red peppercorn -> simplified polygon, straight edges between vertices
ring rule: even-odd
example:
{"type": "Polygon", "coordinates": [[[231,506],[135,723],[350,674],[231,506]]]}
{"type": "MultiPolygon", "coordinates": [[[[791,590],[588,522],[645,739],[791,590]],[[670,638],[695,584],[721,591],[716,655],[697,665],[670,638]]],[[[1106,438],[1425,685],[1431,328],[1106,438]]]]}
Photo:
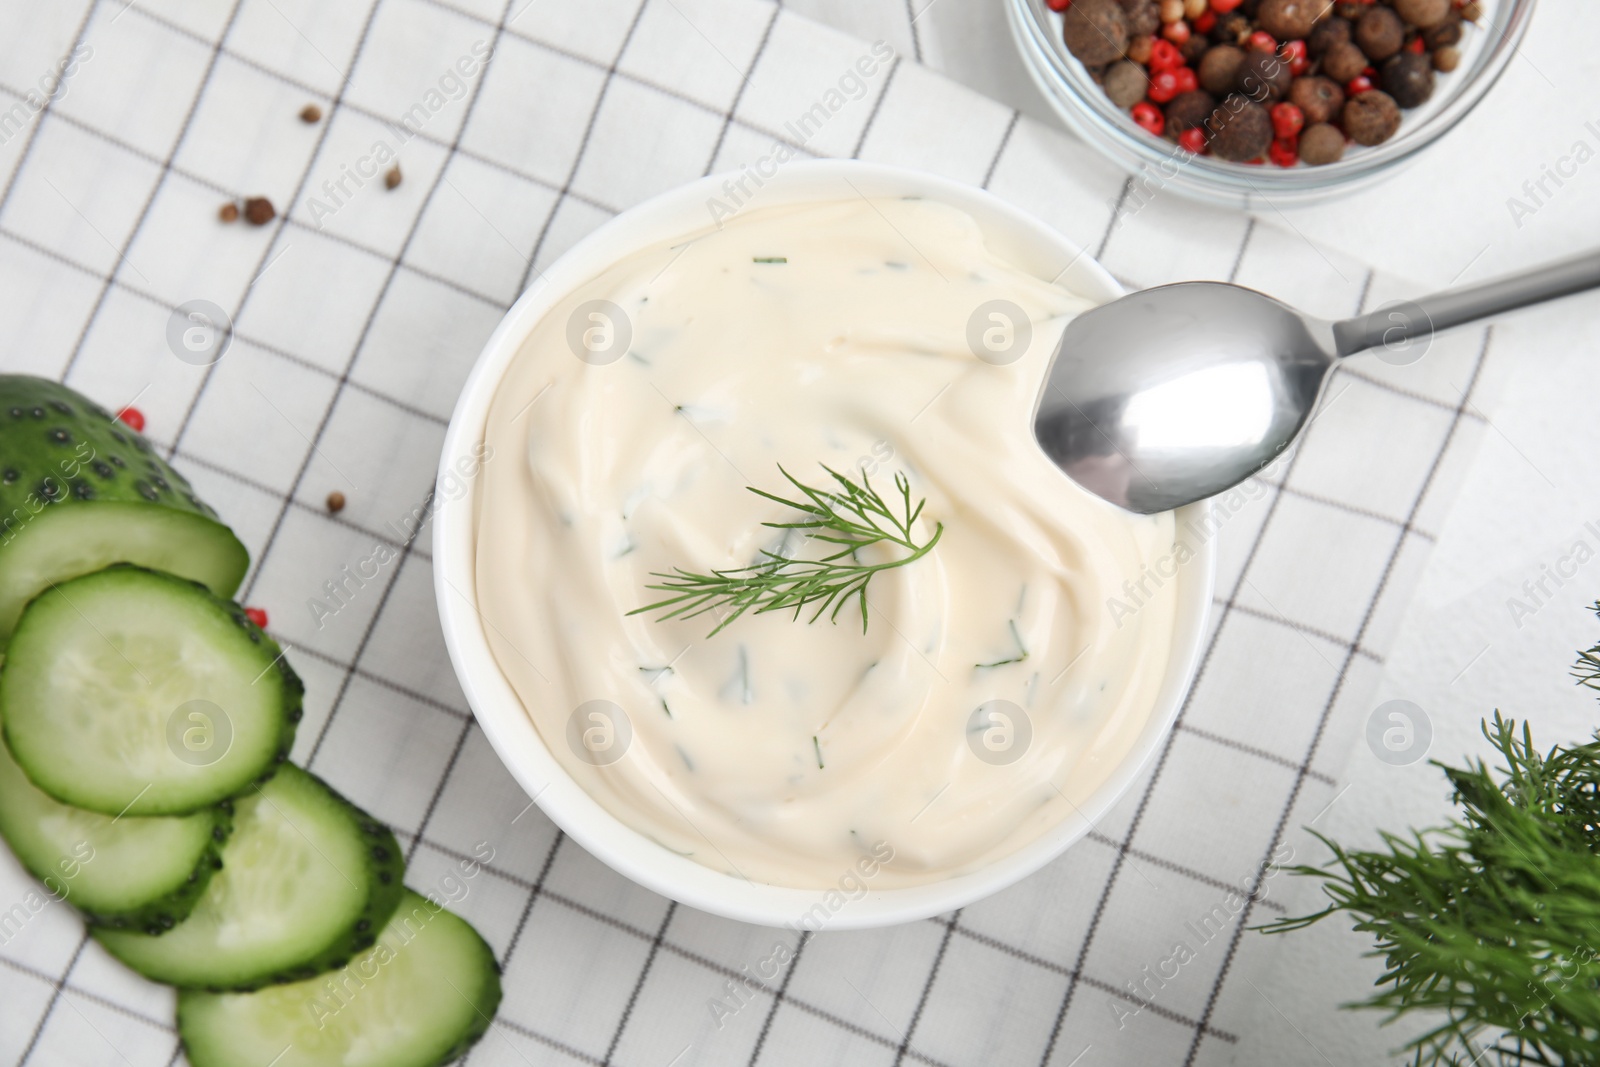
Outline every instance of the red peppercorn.
{"type": "Polygon", "coordinates": [[[266,630],[268,623],[268,615],[264,609],[252,607],[248,607],[243,610],[246,616],[256,627],[266,630]]]}
{"type": "Polygon", "coordinates": [[[1063,11],[1070,6],[1072,0],[1046,0],[1047,6],[1050,10],[1058,12],[1063,11]]]}
{"type": "Polygon", "coordinates": [[[1202,129],[1198,127],[1192,127],[1179,134],[1178,143],[1186,150],[1195,154],[1204,154],[1207,148],[1207,143],[1205,135],[1202,129]]]}
{"type": "Polygon", "coordinates": [[[1269,158],[1277,166],[1286,168],[1294,166],[1298,161],[1297,139],[1293,138],[1280,138],[1274,140],[1268,151],[1269,158]]]}
{"type": "Polygon", "coordinates": [[[142,432],[145,426],[145,418],[140,410],[134,407],[126,407],[118,412],[117,418],[136,432],[142,432]]]}
{"type": "Polygon", "coordinates": [[[1187,22],[1183,20],[1164,25],[1162,32],[1164,38],[1176,45],[1182,45],[1190,39],[1191,31],[1187,22]]]}
{"type": "Polygon", "coordinates": [[[1210,0],[1210,8],[1218,14],[1225,14],[1230,12],[1239,7],[1243,0],[1210,0]]]}
{"type": "Polygon", "coordinates": [[[1280,52],[1283,59],[1289,64],[1291,76],[1298,77],[1306,73],[1310,66],[1307,45],[1307,41],[1300,39],[1296,39],[1284,43],[1280,52]]]}
{"type": "Polygon", "coordinates": [[[1413,53],[1418,54],[1422,54],[1427,50],[1425,41],[1423,37],[1419,35],[1411,40],[1406,47],[1413,53]]]}
{"type": "Polygon", "coordinates": [[[1215,26],[1216,20],[1216,12],[1209,8],[1194,20],[1193,27],[1196,33],[1209,34],[1215,26]]]}
{"type": "Polygon", "coordinates": [[[1196,72],[1188,66],[1183,66],[1171,71],[1177,80],[1177,89],[1178,93],[1189,92],[1198,89],[1198,82],[1196,72]]]}
{"type": "Polygon", "coordinates": [[[1373,82],[1367,75],[1363,74],[1353,79],[1346,84],[1345,91],[1347,98],[1353,97],[1374,88],[1373,82]]]}
{"type": "Polygon", "coordinates": [[[1161,110],[1148,101],[1141,101],[1131,108],[1131,114],[1135,122],[1147,131],[1156,136],[1160,136],[1164,131],[1165,119],[1161,110]]]}
{"type": "Polygon", "coordinates": [[[1305,122],[1303,110],[1292,103],[1284,101],[1274,104],[1269,111],[1276,137],[1283,141],[1296,137],[1304,127],[1305,122]]]}
{"type": "Polygon", "coordinates": [[[1151,46],[1150,57],[1147,66],[1152,73],[1167,70],[1172,70],[1183,64],[1183,57],[1174,43],[1164,39],[1156,39],[1151,46]]]}
{"type": "Polygon", "coordinates": [[[1248,48],[1269,53],[1276,53],[1279,45],[1273,36],[1264,31],[1258,30],[1250,34],[1247,43],[1248,48]]]}
{"type": "Polygon", "coordinates": [[[1151,75],[1147,92],[1149,100],[1158,104],[1165,104],[1174,98],[1179,92],[1177,75],[1175,71],[1169,70],[1162,70],[1151,75]]]}

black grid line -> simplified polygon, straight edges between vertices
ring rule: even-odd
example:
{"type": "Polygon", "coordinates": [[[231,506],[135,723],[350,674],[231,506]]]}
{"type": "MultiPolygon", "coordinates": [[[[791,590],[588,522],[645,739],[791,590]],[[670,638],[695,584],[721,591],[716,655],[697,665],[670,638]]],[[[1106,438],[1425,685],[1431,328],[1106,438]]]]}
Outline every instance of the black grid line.
{"type": "Polygon", "coordinates": [[[653,937],[645,959],[608,1045],[603,1062],[609,1067],[650,974],[656,958],[660,951],[667,931],[679,905],[673,901],[668,907],[653,937]]]}
{"type": "MultiPolygon", "coordinates": [[[[57,88],[45,101],[40,110],[34,117],[18,160],[7,179],[4,188],[0,193],[0,213],[9,205],[12,192],[29,159],[38,135],[47,119],[54,115],[53,106],[64,90],[64,85],[58,84],[57,88]]],[[[87,31],[99,6],[99,0],[92,0],[86,6],[84,15],[73,37],[73,42],[63,59],[70,57],[83,45],[87,31]]]]}
{"type": "MultiPolygon", "coordinates": [[[[338,378],[335,372],[248,334],[241,333],[236,329],[230,332],[233,339],[291,363],[300,368],[331,379],[338,378]]],[[[75,261],[56,250],[41,245],[29,238],[0,226],[0,236],[83,274],[101,280],[108,280],[102,272],[75,261]]],[[[350,380],[347,386],[416,418],[441,426],[447,425],[447,420],[358,381],[350,380]]],[[[114,291],[125,292],[161,309],[169,309],[171,305],[157,296],[119,279],[109,279],[114,291]]],[[[176,448],[175,442],[166,442],[168,449],[176,448]]],[[[180,451],[171,454],[184,454],[180,451]]]]}
{"type": "MultiPolygon", "coordinates": [[[[369,313],[331,397],[287,497],[294,497],[309,470],[318,445],[328,428],[345,385],[391,288],[395,277],[435,194],[444,180],[450,161],[448,156],[441,164],[374,299],[369,313]]],[[[367,622],[352,658],[353,663],[360,662],[402,570],[411,553],[414,538],[402,546],[391,572],[379,593],[375,610],[367,622]]],[[[352,674],[347,672],[342,679],[329,714],[323,723],[305,761],[308,767],[312,766],[349,689],[352,674]]],[[[498,31],[490,43],[491,55],[468,95],[464,114],[454,139],[458,141],[466,129],[489,73],[487,66],[493,62],[493,50],[499,42],[498,31]]],[[[381,0],[370,11],[352,60],[351,71],[359,64],[366,40],[381,4],[381,0]]],[[[287,503],[279,512],[260,556],[265,559],[279,534],[289,509],[287,503]]],[[[315,153],[293,198],[298,199],[315,164],[315,153]]],[[[336,96],[323,130],[324,140],[341,99],[336,96]]],[[[247,597],[260,573],[259,565],[241,596],[247,597]]],[[[502,25],[510,13],[512,0],[507,0],[500,19],[502,25]]]]}
{"type": "MultiPolygon", "coordinates": [[[[1313,736],[1284,803],[1265,856],[1258,870],[1265,870],[1283,834],[1325,732],[1328,721],[1340,696],[1354,653],[1352,648],[1341,667],[1333,688],[1318,719],[1313,736]]],[[[1231,936],[1220,970],[1208,998],[1185,1060],[1185,1067],[1191,1067],[1204,1038],[1204,1026],[1208,1024],[1218,1002],[1252,910],[1253,901],[1248,901],[1231,936]]],[[[1423,485],[1417,492],[1407,520],[1414,518],[1460,424],[1460,411],[1465,410],[1470,393],[1482,371],[1493,335],[1491,328],[1484,330],[1483,344],[1474,362],[1468,384],[1444,442],[1440,445],[1423,485]]],[[[1369,600],[1357,636],[1357,642],[1371,623],[1404,544],[1402,533],[1389,556],[1376,590],[1369,600]]]]}
{"type": "Polygon", "coordinates": [[[986,171],[981,184],[981,188],[988,189],[1022,116],[1020,110],[1014,109],[992,159],[986,171]]]}
{"type": "MultiPolygon", "coordinates": [[[[1234,606],[1282,496],[1276,493],[1269,502],[1266,515],[1254,536],[1233,590],[1229,593],[1211,638],[1204,651],[1177,719],[1182,722],[1226,628],[1230,612],[1234,606]]],[[[1082,943],[1074,970],[1078,973],[1082,972],[1123,865],[1125,853],[1119,852],[1107,877],[1082,943]]],[[[1177,733],[1175,728],[1163,742],[1149,781],[1145,787],[1123,840],[1132,843],[1158,783],[1172,753],[1177,733]]],[[[1074,974],[1060,1004],[1044,1054],[1040,1061],[1041,1067],[1049,1062],[1080,981],[1074,974]]],[[[1255,227],[1253,217],[1246,229],[1230,275],[1230,281],[1237,277],[1255,227]]],[[[1296,449],[1289,460],[1282,478],[1287,481],[1302,452],[1296,449]]],[[[1113,212],[1106,238],[1117,222],[1113,212]]]]}
{"type": "Polygon", "coordinates": [[[933,988],[936,982],[951,939],[959,922],[959,909],[948,923],[942,924],[945,928],[925,982],[902,1041],[899,1045],[894,1063],[896,1067],[903,1061],[916,1034],[916,1029],[922,1017],[933,988]]]}
{"type": "Polygon", "coordinates": [[[748,68],[741,76],[741,81],[723,119],[716,139],[709,153],[706,167],[702,174],[710,175],[726,140],[729,129],[733,126],[739,107],[771,39],[774,30],[783,14],[782,8],[775,5],[765,26],[748,68]]]}
{"type": "Polygon", "coordinates": [[[645,7],[651,0],[640,0],[623,40],[606,71],[605,77],[590,113],[581,139],[570,169],[551,207],[528,259],[528,266],[518,287],[519,292],[527,289],[532,276],[537,270],[537,261],[564,201],[569,197],[612,83],[617,76],[617,68],[642,19],[645,7]]]}
{"type": "MultiPolygon", "coordinates": [[[[338,383],[324,412],[323,424],[318,429],[317,439],[320,440],[342,392],[346,388],[363,393],[402,411],[409,418],[421,419],[436,425],[443,423],[441,418],[349,378],[355,361],[388,290],[400,270],[439,284],[493,308],[504,308],[506,301],[477,292],[470,287],[429,271],[425,265],[405,262],[407,247],[403,246],[395,255],[365,247],[361,242],[313,228],[298,218],[291,218],[293,205],[301,197],[299,189],[282,215],[261,262],[266,263],[290,232],[314,232],[330,240],[381,260],[391,271],[374,303],[360,341],[357,341],[342,374],[235,331],[234,339],[317,373],[338,383]]],[[[421,845],[448,855],[461,856],[427,836],[433,816],[453,778],[460,770],[460,756],[475,724],[465,711],[408,688],[360,666],[377,623],[382,617],[401,570],[412,554],[428,563],[428,555],[415,546],[416,540],[398,547],[408,554],[393,567],[389,581],[383,587],[379,602],[355,651],[347,664],[343,659],[310,648],[295,647],[292,655],[306,654],[342,671],[342,680],[317,742],[318,746],[338,711],[349,686],[354,678],[380,686],[462,723],[444,768],[439,773],[428,807],[415,832],[396,831],[408,843],[408,859],[421,845]]],[[[695,963],[713,973],[736,978],[741,973],[698,952],[692,946],[677,943],[669,936],[672,909],[655,931],[639,928],[546,887],[546,880],[564,852],[565,836],[556,830],[537,877],[530,882],[487,865],[482,865],[493,876],[507,880],[528,895],[509,944],[504,952],[504,960],[509,961],[517,950],[535,904],[540,898],[627,931],[629,935],[650,943],[652,960],[657,952],[668,953],[695,963]]],[[[611,79],[620,78],[652,89],[698,110],[718,116],[722,120],[717,146],[712,151],[712,165],[725,142],[727,131],[736,125],[797,148],[805,149],[778,133],[735,117],[744,88],[739,89],[732,104],[725,111],[705,106],[666,86],[616,69],[626,51],[644,10],[643,1],[635,11],[626,36],[609,65],[503,25],[509,15],[511,4],[503,11],[498,29],[503,34],[586,64],[587,67],[606,71],[609,86],[611,79]]],[[[960,915],[930,921],[942,927],[939,954],[922,987],[916,1015],[911,1024],[913,1032],[938,978],[939,967],[947,962],[944,950],[956,936],[1029,966],[1068,976],[1070,982],[1133,1002],[1126,991],[1091,974],[1080,973],[1083,957],[1080,953],[1079,968],[1066,965],[965,927],[960,922],[960,915]]],[[[896,1063],[904,1059],[943,1067],[943,1063],[915,1045],[914,1032],[907,1033],[905,1040],[898,1043],[811,1003],[787,994],[789,984],[801,964],[798,951],[777,990],[761,988],[772,1000],[762,1029],[762,1035],[750,1059],[752,1065],[760,1059],[767,1035],[778,1010],[784,1005],[828,1022],[831,1026],[885,1049],[896,1049],[896,1063]]],[[[283,502],[272,534],[273,539],[289,511],[311,513],[347,529],[355,530],[394,546],[393,539],[316,508],[296,498],[295,494],[311,461],[309,451],[292,488],[285,494],[229,469],[226,465],[199,455],[181,445],[192,414],[198,406],[205,384],[197,390],[181,427],[170,443],[168,454],[184,462],[192,462],[283,502]]],[[[567,180],[561,187],[541,180],[460,147],[459,142],[471,119],[470,105],[453,140],[420,134],[419,137],[449,151],[440,169],[441,179],[456,154],[510,174],[537,187],[558,193],[541,228],[537,245],[528,258],[529,273],[524,277],[524,287],[534,272],[534,264],[559,209],[566,199],[585,205],[606,214],[615,214],[619,207],[601,203],[571,188],[584,152],[581,149],[567,180]]],[[[65,113],[36,114],[29,134],[29,147],[47,118],[71,125],[161,169],[136,225],[127,240],[125,247],[131,247],[162,184],[170,174],[228,197],[236,198],[236,193],[172,164],[183,141],[181,133],[165,159],[125,142],[113,134],[65,113]]],[[[213,50],[207,78],[221,55],[285,83],[301,88],[319,100],[328,99],[326,93],[309,87],[266,65],[228,49],[229,31],[225,29],[212,40],[166,18],[144,11],[136,6],[130,9],[136,15],[158,23],[202,42],[213,50]]],[[[164,308],[168,305],[155,295],[144,291],[127,280],[124,271],[113,265],[109,272],[88,267],[28,238],[0,231],[0,235],[33,252],[47,256],[102,283],[101,302],[113,288],[164,308]]],[[[643,995],[649,971],[648,964],[639,975],[631,995],[630,1006],[618,1025],[605,1060],[580,1051],[552,1036],[509,1020],[499,1020],[496,1024],[554,1050],[600,1066],[613,1055],[629,1020],[633,1004],[643,995]]],[[[1124,839],[1120,841],[1102,834],[1089,835],[1097,847],[1111,847],[1119,854],[1114,862],[1122,863],[1124,855],[1179,874],[1182,877],[1211,888],[1235,888],[1214,877],[1170,861],[1131,845],[1137,830],[1138,816],[1124,839]]],[[[1289,759],[1192,726],[1180,719],[1177,729],[1205,739],[1208,743],[1218,744],[1297,771],[1299,781],[1308,778],[1331,785],[1335,779],[1311,768],[1314,751],[1299,765],[1289,759]]],[[[51,979],[42,972],[37,972],[0,957],[9,969],[27,975],[29,980],[46,981],[55,987],[56,996],[62,996],[61,989],[93,1000],[142,1022],[170,1032],[172,1028],[104,998],[84,991],[68,981],[84,948],[82,942],[60,979],[51,979]]],[[[1139,1003],[1151,1009],[1150,1014],[1194,1031],[1196,1047],[1205,1036],[1232,1044],[1238,1042],[1238,1035],[1218,1030],[1209,1023],[1210,1003],[1205,1016],[1197,1020],[1158,1005],[1139,1003]]],[[[857,154],[878,121],[880,111],[898,69],[899,57],[897,57],[874,102],[855,149],[857,154]]],[[[1386,381],[1375,380],[1345,367],[1340,369],[1376,387],[1451,411],[1449,404],[1386,381]]],[[[985,184],[992,178],[1012,141],[1012,136],[1021,116],[1014,112],[985,171],[985,184]]],[[[1317,635],[1332,640],[1346,651],[1348,658],[1359,654],[1376,662],[1383,662],[1379,653],[1361,646],[1361,634],[1354,641],[1338,642],[1331,635],[1317,635]]],[[[367,22],[350,60],[350,71],[360,62],[369,28],[382,6],[382,0],[377,0],[367,17],[367,22]]],[[[1455,442],[1455,428],[1461,420],[1482,419],[1475,411],[1465,410],[1466,402],[1455,406],[1451,434],[1440,451],[1441,457],[1455,442]]],[[[27,166],[27,150],[25,149],[0,193],[0,208],[27,166]]],[[[775,8],[748,71],[753,76],[781,12],[775,8]]],[[[1216,633],[1221,634],[1226,618],[1233,611],[1256,614],[1256,611],[1234,603],[1238,591],[1223,600],[1216,633]]],[[[446,0],[422,1],[487,26],[497,24],[474,13],[462,10],[446,0]]],[[[1304,497],[1336,508],[1362,513],[1360,509],[1338,500],[1324,499],[1291,487],[1281,491],[1304,497]]],[[[336,107],[377,120],[386,121],[383,116],[336,97],[336,107]]],[[[323,149],[321,140],[311,155],[300,185],[303,188],[323,149]]],[[[1432,535],[1413,528],[1409,522],[1401,524],[1401,544],[1407,531],[1425,540],[1432,541],[1432,535]]],[[[253,585],[272,547],[272,539],[256,562],[250,583],[253,585]]],[[[1256,223],[1252,218],[1235,264],[1235,274],[1247,251],[1249,233],[1256,223]]],[[[1264,615],[1274,623],[1301,629],[1303,632],[1316,633],[1292,620],[1264,615]]],[[[590,113],[589,132],[585,134],[585,148],[605,94],[603,92],[590,113]]],[[[426,200],[411,226],[405,245],[408,245],[427,209],[426,200]]],[[[97,10],[97,0],[89,5],[80,31],[80,38],[97,10]]],[[[36,1044],[48,1023],[50,1009],[47,1009],[30,1044],[36,1044]]],[[[1117,224],[1115,211],[1099,246],[1103,250],[1117,224]]],[[[1266,909],[1282,909],[1276,902],[1253,896],[1250,905],[1259,904],[1266,909]]],[[[1063,1007],[1051,1037],[1053,1047],[1067,1008],[1063,1007]]],[[[1257,536],[1257,545],[1272,521],[1270,511],[1257,536]]],[[[1468,397],[1477,384],[1477,369],[1468,387],[1468,397]]],[[[1396,524],[1396,519],[1367,513],[1370,518],[1382,518],[1392,525],[1396,524]]],[[[332,109],[324,121],[324,135],[332,121],[332,109]]],[[[429,201],[437,189],[438,178],[428,194],[429,201]]],[[[1110,892],[1109,882],[1106,894],[1100,899],[1101,908],[1110,892]]],[[[82,344],[82,336],[74,350],[73,360],[82,344]]],[[[200,97],[191,106],[191,119],[200,97]]],[[[1248,560],[1241,575],[1249,573],[1248,560]]],[[[1369,602],[1369,612],[1378,601],[1369,602]]],[[[911,27],[915,44],[916,26],[911,27]]],[[[1123,195],[1127,195],[1127,185],[1123,186],[1123,195]]],[[[1099,912],[1096,912],[1095,923],[1098,924],[1099,912]]],[[[173,1053],[175,1063],[180,1053],[173,1053]]],[[[914,10],[908,3],[908,14],[914,10]]],[[[1219,976],[1218,989],[1224,976],[1219,976]]],[[[0,84],[0,92],[8,91],[0,84]]],[[[87,335],[89,324],[83,326],[87,335]]]]}
{"type": "MultiPolygon", "coordinates": [[[[221,37],[211,48],[205,68],[190,102],[179,131],[162,162],[160,170],[118,254],[119,265],[113,267],[86,319],[78,340],[62,372],[63,379],[69,376],[98,317],[111,290],[110,278],[119,273],[122,265],[128,265],[127,256],[143,229],[151,210],[171,171],[172,162],[185,142],[220,56],[221,43],[235,22],[243,0],[233,0],[221,37]]],[[[40,126],[47,120],[41,115],[40,126]]]]}
{"type": "Polygon", "coordinates": [[[89,932],[85,929],[59,980],[53,983],[52,994],[25,1048],[18,1061],[19,1067],[25,1067],[36,1048],[70,979],[71,975],[89,942],[89,932]]]}
{"type": "Polygon", "coordinates": [[[755,1067],[764,1048],[774,1020],[786,998],[788,989],[796,973],[805,950],[811,939],[810,932],[803,932],[797,942],[781,983],[773,993],[773,1001],[763,1020],[761,1028],[746,1067],[755,1067]]]}

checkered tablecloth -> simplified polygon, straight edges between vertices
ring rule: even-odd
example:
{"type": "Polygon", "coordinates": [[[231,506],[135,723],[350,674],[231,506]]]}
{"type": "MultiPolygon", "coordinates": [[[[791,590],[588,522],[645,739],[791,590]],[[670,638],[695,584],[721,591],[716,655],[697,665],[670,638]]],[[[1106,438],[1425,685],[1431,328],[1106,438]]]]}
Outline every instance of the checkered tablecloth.
{"type": "MultiPolygon", "coordinates": [[[[1332,317],[1412,294],[1404,284],[1301,238],[1288,215],[1251,216],[1130,194],[1131,180],[1072,139],[897,56],[857,92],[842,80],[872,47],[764,0],[4,0],[0,23],[0,366],[60,378],[109,407],[138,406],[153,438],[236,530],[255,560],[239,599],[264,609],[309,690],[294,757],[393,826],[408,849],[411,886],[437,891],[483,931],[505,969],[506,1001],[471,1064],[701,1064],[1212,1064],[1244,1059],[1262,1026],[1284,1027],[1268,976],[1294,944],[1243,929],[1283,913],[1286,878],[1272,879],[1274,860],[1316,858],[1302,829],[1339,800],[1345,757],[1363,733],[1386,647],[1479,434],[1492,328],[1449,335],[1408,367],[1366,361],[1341,370],[1301,447],[1220,504],[1218,603],[1200,678],[1156,764],[1084,842],[1021,885],[950,915],[881,931],[811,935],[775,979],[752,987],[744,978],[769,953],[775,933],[707,916],[639,889],[565,840],[515,786],[474,724],[446,657],[433,604],[426,502],[454,396],[487,335],[528,280],[614,212],[682,181],[757,159],[782,139],[803,155],[847,156],[919,167],[984,186],[1060,228],[1132,287],[1198,277],[1237,280],[1332,317]],[[209,368],[176,358],[167,338],[174,307],[194,299],[217,304],[232,322],[231,347],[209,368]],[[394,555],[321,625],[306,603],[382,544],[394,555]],[[279,216],[265,227],[217,220],[224,201],[266,196],[279,216]],[[843,102],[802,145],[789,125],[833,90],[843,102]],[[323,503],[336,489],[348,502],[336,516],[323,503]],[[393,151],[402,181],[384,186],[393,151]]],[[[0,1063],[159,1065],[180,1062],[168,991],[130,977],[59,904],[0,932],[0,1063]]],[[[0,914],[32,889],[9,853],[0,859],[0,914]]]]}

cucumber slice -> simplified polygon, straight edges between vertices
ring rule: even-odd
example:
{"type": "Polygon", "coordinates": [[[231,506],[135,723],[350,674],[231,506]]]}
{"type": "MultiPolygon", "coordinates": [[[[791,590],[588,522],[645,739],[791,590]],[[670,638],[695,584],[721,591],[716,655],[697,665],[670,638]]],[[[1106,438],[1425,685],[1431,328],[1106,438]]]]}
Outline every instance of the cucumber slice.
{"type": "Polygon", "coordinates": [[[212,990],[247,990],[278,982],[302,980],[348,964],[354,954],[373,946],[376,933],[391,917],[402,892],[404,858],[392,834],[313,775],[289,764],[264,785],[235,802],[235,830],[222,849],[223,865],[188,918],[160,936],[121,930],[97,930],[94,935],[114,956],[148,978],[174,985],[212,990]]]}
{"type": "Polygon", "coordinates": [[[251,623],[237,605],[213,596],[199,584],[124,563],[53,587],[28,605],[0,671],[0,720],[15,759],[35,784],[61,802],[110,815],[188,814],[239,793],[286,759],[301,712],[303,687],[275,643],[251,623]]]}
{"type": "Polygon", "coordinates": [[[4,745],[0,743],[0,831],[21,862],[53,895],[78,907],[94,923],[161,933],[188,915],[220,863],[219,852],[232,826],[231,805],[226,803],[184,817],[111,817],[60,804],[31,784],[4,745]]]}
{"type": "Polygon", "coordinates": [[[89,399],[51,380],[21,375],[0,375],[0,652],[4,649],[27,602],[50,585],[101,569],[114,562],[132,562],[198,581],[220,596],[232,596],[248,567],[248,552],[210,507],[197,498],[187,481],[155,453],[148,442],[89,399]]]}
{"type": "Polygon", "coordinates": [[[335,974],[246,994],[179,993],[176,1021],[187,1057],[193,1067],[413,1067],[436,1067],[459,1058],[486,1031],[502,997],[499,973],[491,950],[470,925],[442,907],[408,890],[395,916],[381,934],[377,945],[335,974]]]}

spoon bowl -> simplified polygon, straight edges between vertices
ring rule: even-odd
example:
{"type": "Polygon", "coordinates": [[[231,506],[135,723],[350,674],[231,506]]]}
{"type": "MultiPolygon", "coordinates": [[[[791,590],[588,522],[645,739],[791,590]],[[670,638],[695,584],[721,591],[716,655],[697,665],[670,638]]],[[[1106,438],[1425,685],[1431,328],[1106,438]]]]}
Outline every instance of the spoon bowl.
{"type": "Polygon", "coordinates": [[[1272,462],[1305,429],[1331,368],[1343,357],[1380,347],[1395,355],[1391,362],[1411,362],[1425,354],[1425,341],[1433,332],[1600,285],[1600,251],[1467,288],[1385,305],[1365,315],[1337,322],[1316,319],[1256,290],[1221,282],[1186,282],[1137,292],[1080,314],[1066,327],[1036,404],[1033,432],[1044,452],[1076,482],[1114,504],[1143,515],[1169,510],[1222,493],[1272,462]]]}
{"type": "Polygon", "coordinates": [[[1076,481],[1107,500],[1138,513],[1162,512],[1224,491],[1271,462],[1301,432],[1333,362],[1330,328],[1257,291],[1224,283],[1192,281],[1138,292],[1080,315],[1067,328],[1039,400],[1034,433],[1047,454],[1076,481]]]}

